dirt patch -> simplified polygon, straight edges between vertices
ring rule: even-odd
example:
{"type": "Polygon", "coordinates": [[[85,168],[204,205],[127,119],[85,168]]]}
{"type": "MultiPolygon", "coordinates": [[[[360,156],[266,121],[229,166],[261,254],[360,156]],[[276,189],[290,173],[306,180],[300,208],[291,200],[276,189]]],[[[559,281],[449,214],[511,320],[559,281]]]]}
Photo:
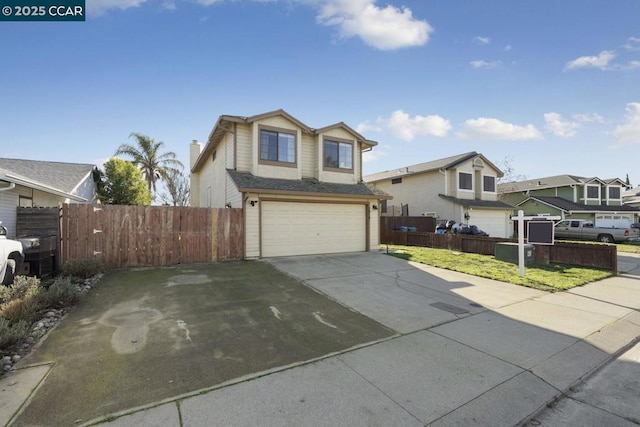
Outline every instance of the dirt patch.
{"type": "Polygon", "coordinates": [[[154,323],[158,322],[164,318],[161,312],[155,309],[142,307],[147,298],[143,298],[138,300],[129,301],[121,303],[110,309],[99,319],[99,323],[115,328],[111,338],[111,343],[113,350],[120,354],[126,354],[138,352],[144,347],[146,343],[150,325],[154,323]]]}

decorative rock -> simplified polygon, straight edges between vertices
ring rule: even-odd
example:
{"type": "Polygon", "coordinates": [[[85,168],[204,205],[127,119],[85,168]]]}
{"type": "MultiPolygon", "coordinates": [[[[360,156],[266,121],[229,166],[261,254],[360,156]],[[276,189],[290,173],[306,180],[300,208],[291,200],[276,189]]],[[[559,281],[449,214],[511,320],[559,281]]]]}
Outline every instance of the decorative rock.
{"type": "Polygon", "coordinates": [[[4,356],[2,359],[2,364],[7,365],[5,364],[10,364],[11,362],[11,357],[9,356],[4,356]]]}
{"type": "Polygon", "coordinates": [[[44,327],[44,323],[42,322],[38,322],[37,327],[39,329],[43,328],[44,327]]]}
{"type": "Polygon", "coordinates": [[[11,370],[12,366],[10,365],[4,365],[3,368],[4,371],[7,372],[10,370],[11,370]]]}
{"type": "Polygon", "coordinates": [[[26,343],[31,344],[35,341],[34,337],[32,336],[28,336],[26,339],[26,343]]]}
{"type": "Polygon", "coordinates": [[[17,355],[13,355],[12,360],[13,363],[15,363],[19,361],[20,359],[21,361],[21,356],[16,354],[17,355]]]}
{"type": "Polygon", "coordinates": [[[46,317],[49,318],[56,317],[56,313],[52,312],[54,311],[50,311],[46,313],[46,317]]]}

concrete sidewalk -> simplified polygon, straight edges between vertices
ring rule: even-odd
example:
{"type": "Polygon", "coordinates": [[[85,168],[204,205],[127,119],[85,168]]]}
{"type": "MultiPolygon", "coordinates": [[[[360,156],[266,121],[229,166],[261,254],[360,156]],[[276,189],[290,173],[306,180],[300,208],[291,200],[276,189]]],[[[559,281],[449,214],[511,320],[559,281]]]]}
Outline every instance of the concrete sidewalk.
{"type": "MultiPolygon", "coordinates": [[[[371,345],[265,375],[257,375],[203,394],[182,398],[125,415],[106,425],[113,426],[193,426],[370,425],[515,425],[527,421],[535,413],[546,423],[540,410],[581,384],[582,380],[615,358],[619,352],[640,337],[640,277],[629,274],[608,279],[566,292],[551,294],[416,264],[379,254],[347,254],[343,255],[273,259],[269,262],[328,296],[398,331],[401,335],[371,345]]],[[[613,401],[617,393],[627,393],[609,382],[606,392],[613,401]]],[[[580,425],[600,425],[599,418],[583,417],[580,425]]],[[[638,370],[637,352],[634,361],[624,362],[627,369],[638,370]]],[[[616,411],[615,405],[605,410],[616,411]]],[[[630,265],[629,272],[638,268],[630,265]]]]}

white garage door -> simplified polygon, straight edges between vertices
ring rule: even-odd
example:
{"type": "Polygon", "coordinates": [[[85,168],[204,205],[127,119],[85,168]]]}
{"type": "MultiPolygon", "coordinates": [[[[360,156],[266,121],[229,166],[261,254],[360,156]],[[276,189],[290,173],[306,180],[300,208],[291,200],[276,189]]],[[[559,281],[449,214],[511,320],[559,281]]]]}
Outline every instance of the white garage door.
{"type": "Polygon", "coordinates": [[[366,251],[366,232],[365,205],[310,203],[282,202],[263,202],[261,206],[262,252],[263,257],[366,251]]]}
{"type": "Polygon", "coordinates": [[[472,210],[470,213],[469,225],[475,225],[480,229],[486,232],[492,237],[499,237],[504,238],[511,237],[507,235],[508,221],[508,217],[506,211],[486,210],[472,210]]]}

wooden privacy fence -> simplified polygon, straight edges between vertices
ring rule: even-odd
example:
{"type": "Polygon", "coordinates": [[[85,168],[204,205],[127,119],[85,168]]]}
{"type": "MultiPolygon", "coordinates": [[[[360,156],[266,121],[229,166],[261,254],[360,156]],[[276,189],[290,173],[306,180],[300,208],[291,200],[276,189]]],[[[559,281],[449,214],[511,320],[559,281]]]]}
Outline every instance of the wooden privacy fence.
{"type": "MultiPolygon", "coordinates": [[[[381,244],[390,244],[427,247],[448,249],[461,252],[476,253],[487,255],[495,255],[495,243],[500,242],[518,242],[514,239],[475,236],[459,234],[443,234],[381,230],[381,244]]],[[[535,262],[567,264],[606,269],[617,272],[617,249],[615,245],[609,245],[563,242],[555,242],[554,245],[535,245],[535,262]]]]}
{"type": "Polygon", "coordinates": [[[244,226],[242,209],[219,209],[161,206],[129,206],[107,205],[66,204],[62,207],[61,224],[61,253],[62,263],[70,259],[99,258],[108,267],[162,266],[239,259],[243,258],[244,226]]]}

